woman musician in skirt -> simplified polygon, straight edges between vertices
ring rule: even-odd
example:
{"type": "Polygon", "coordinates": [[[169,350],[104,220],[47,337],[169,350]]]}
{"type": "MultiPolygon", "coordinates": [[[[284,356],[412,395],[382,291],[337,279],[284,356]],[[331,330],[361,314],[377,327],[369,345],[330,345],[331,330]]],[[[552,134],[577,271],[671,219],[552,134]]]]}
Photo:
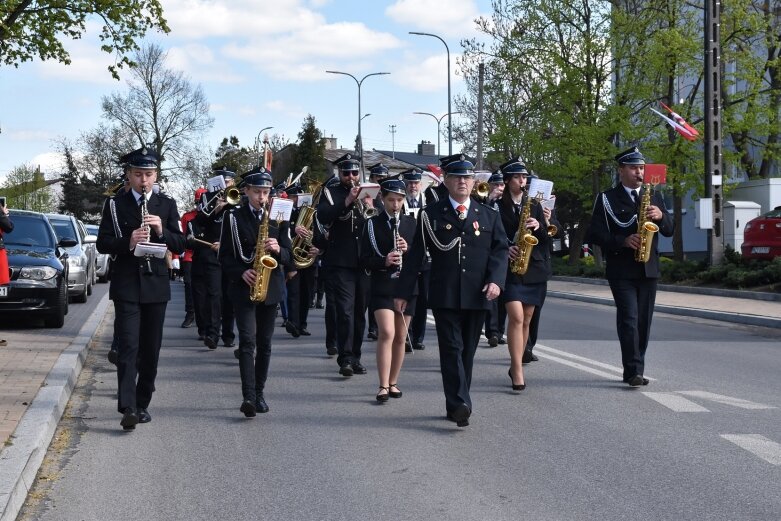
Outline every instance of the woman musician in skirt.
{"type": "Polygon", "coordinates": [[[378,327],[377,352],[377,365],[379,377],[379,391],[376,397],[378,402],[387,402],[389,397],[400,398],[402,393],[397,384],[405,353],[405,343],[409,322],[415,311],[415,297],[407,306],[403,315],[395,312],[393,302],[394,288],[409,248],[413,241],[416,227],[415,218],[401,214],[406,195],[404,182],[397,179],[390,179],[381,183],[381,193],[384,209],[380,214],[369,219],[364,227],[361,248],[361,265],[371,272],[370,301],[369,309],[373,310],[378,327]]]}

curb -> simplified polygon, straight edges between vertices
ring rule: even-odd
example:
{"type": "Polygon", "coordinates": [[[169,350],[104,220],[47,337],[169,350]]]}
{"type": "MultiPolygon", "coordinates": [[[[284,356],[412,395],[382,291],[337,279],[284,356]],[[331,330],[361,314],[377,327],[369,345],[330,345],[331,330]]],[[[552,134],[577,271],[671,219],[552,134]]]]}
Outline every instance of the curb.
{"type": "MultiPolygon", "coordinates": [[[[656,304],[654,308],[655,312],[659,312],[681,316],[687,316],[719,321],[749,325],[781,329],[781,319],[777,318],[716,311],[691,308],[678,307],[656,304]]],[[[547,296],[552,297],[592,303],[614,307],[614,302],[612,298],[595,297],[595,296],[555,291],[548,291],[547,296]]]]}
{"type": "MultiPolygon", "coordinates": [[[[681,286],[669,284],[657,284],[657,291],[664,291],[691,294],[698,294],[705,295],[747,299],[753,300],[781,302],[781,293],[777,293],[754,291],[690,286],[681,286]]],[[[608,285],[607,279],[595,279],[583,277],[557,276],[553,276],[551,280],[606,286],[608,285]]]]}
{"type": "Polygon", "coordinates": [[[104,316],[109,303],[109,296],[107,291],[93,312],[66,349],[61,353],[32,402],[22,417],[13,435],[13,443],[0,452],[0,521],[11,521],[15,520],[24,503],[45,455],[81,371],[91,341],[104,316]]]}

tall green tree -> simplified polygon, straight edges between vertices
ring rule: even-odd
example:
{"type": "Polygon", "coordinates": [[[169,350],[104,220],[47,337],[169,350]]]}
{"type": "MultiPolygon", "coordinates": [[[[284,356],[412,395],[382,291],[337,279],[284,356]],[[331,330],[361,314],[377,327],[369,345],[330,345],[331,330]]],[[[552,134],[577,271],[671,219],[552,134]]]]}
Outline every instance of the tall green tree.
{"type": "Polygon", "coordinates": [[[258,163],[257,153],[255,149],[241,146],[239,140],[235,135],[228,138],[223,138],[220,144],[214,154],[214,160],[210,169],[215,170],[226,168],[240,175],[254,168],[258,163]]]}
{"type": "Polygon", "coordinates": [[[298,136],[298,141],[295,153],[295,163],[294,167],[299,171],[305,166],[309,167],[307,175],[307,180],[323,180],[331,175],[326,172],[326,164],[324,155],[325,149],[325,143],[322,132],[317,126],[315,117],[310,114],[305,118],[298,136]]]}
{"type": "Polygon", "coordinates": [[[163,10],[159,0],[133,0],[111,1],[79,0],[4,0],[0,5],[0,64],[17,66],[21,63],[32,60],[37,57],[42,60],[54,60],[70,65],[70,55],[61,40],[66,39],[77,40],[85,34],[87,22],[96,21],[103,24],[100,34],[101,50],[114,56],[114,64],[108,67],[112,76],[119,80],[118,69],[132,64],[130,55],[138,48],[136,41],[144,37],[148,30],[155,29],[168,33],[169,29],[163,15],[163,10]]]}
{"type": "Polygon", "coordinates": [[[51,186],[54,180],[47,180],[39,168],[35,168],[30,165],[21,165],[14,168],[8,173],[0,187],[0,193],[7,198],[6,203],[7,207],[11,208],[41,212],[54,212],[56,208],[56,203],[53,196],[51,186]]]}
{"type": "Polygon", "coordinates": [[[65,160],[65,168],[60,177],[62,192],[58,207],[60,213],[68,214],[86,222],[99,222],[105,197],[103,194],[105,187],[80,172],[73,154],[73,150],[69,144],[62,144],[62,150],[65,160]]]}

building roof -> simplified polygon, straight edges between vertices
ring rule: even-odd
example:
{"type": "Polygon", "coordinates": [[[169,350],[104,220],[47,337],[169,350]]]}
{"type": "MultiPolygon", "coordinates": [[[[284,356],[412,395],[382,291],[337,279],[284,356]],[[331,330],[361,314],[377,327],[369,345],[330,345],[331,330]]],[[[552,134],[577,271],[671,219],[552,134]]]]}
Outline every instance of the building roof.
{"type": "MultiPolygon", "coordinates": [[[[372,165],[381,162],[391,170],[400,171],[410,169],[410,164],[399,160],[398,157],[394,160],[390,155],[386,155],[378,151],[365,150],[363,158],[364,166],[372,165]]],[[[337,159],[348,153],[354,153],[352,149],[333,149],[324,151],[324,156],[327,161],[332,164],[337,159]]]]}
{"type": "Polygon", "coordinates": [[[439,165],[439,158],[445,156],[435,155],[424,155],[416,153],[395,151],[379,150],[375,150],[374,152],[381,154],[389,158],[395,157],[396,160],[407,164],[409,169],[409,164],[425,170],[429,164],[439,165]]]}

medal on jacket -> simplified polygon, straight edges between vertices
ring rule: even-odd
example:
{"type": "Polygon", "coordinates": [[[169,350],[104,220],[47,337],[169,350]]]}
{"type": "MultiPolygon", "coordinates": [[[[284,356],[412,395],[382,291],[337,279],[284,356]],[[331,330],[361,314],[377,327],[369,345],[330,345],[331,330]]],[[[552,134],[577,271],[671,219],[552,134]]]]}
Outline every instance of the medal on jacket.
{"type": "Polygon", "coordinates": [[[474,232],[475,236],[479,236],[480,234],[479,227],[479,223],[476,221],[474,221],[473,224],[474,232]]]}

